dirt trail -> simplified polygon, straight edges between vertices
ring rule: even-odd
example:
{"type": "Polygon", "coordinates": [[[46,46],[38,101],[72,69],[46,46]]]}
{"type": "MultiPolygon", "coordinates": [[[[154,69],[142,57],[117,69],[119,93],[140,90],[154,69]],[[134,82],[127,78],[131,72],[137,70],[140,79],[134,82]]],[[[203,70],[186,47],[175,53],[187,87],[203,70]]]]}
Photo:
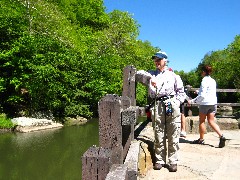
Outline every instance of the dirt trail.
{"type": "Polygon", "coordinates": [[[170,180],[174,179],[179,180],[193,179],[200,180],[204,179],[213,180],[221,180],[226,179],[231,180],[240,179],[240,172],[239,174],[240,166],[240,129],[234,130],[222,130],[227,139],[226,146],[223,148],[218,148],[219,138],[215,132],[210,132],[205,135],[205,145],[200,145],[190,144],[191,141],[199,138],[199,134],[188,134],[186,139],[180,139],[180,149],[179,153],[180,159],[177,172],[170,172],[165,167],[160,170],[154,170],[152,169],[147,172],[146,176],[142,177],[138,177],[139,180],[156,180],[161,179],[170,180]]]}

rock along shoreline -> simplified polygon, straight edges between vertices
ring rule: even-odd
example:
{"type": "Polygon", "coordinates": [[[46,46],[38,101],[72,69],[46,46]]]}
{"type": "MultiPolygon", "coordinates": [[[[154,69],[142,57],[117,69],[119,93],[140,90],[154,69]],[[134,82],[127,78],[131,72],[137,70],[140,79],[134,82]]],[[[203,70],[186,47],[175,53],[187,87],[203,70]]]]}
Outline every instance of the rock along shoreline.
{"type": "Polygon", "coordinates": [[[64,126],[60,123],[55,122],[51,120],[45,119],[30,118],[26,117],[17,117],[19,118],[14,118],[11,120],[16,126],[13,130],[13,131],[18,132],[23,132],[23,133],[36,131],[48,129],[59,128],[63,127],[64,126]]]}
{"type": "Polygon", "coordinates": [[[14,118],[11,120],[15,125],[15,127],[13,128],[0,128],[0,133],[11,132],[20,132],[24,133],[29,132],[44,130],[58,128],[62,128],[60,127],[67,126],[82,125],[88,122],[88,121],[86,118],[77,116],[76,118],[71,118],[67,117],[65,121],[64,125],[55,121],[47,119],[43,119],[26,117],[20,117],[14,118]]]}

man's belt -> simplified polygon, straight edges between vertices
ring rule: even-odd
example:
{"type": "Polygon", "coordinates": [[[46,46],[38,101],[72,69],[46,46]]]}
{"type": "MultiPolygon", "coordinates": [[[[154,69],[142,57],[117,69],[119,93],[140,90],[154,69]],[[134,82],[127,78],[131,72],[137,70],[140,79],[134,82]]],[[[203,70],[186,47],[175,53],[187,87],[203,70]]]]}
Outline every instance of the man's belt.
{"type": "Polygon", "coordinates": [[[167,95],[169,96],[163,95],[165,96],[157,97],[156,100],[159,101],[164,101],[168,99],[170,99],[174,97],[174,95],[167,95]]]}
{"type": "MultiPolygon", "coordinates": [[[[164,95],[164,96],[157,97],[156,100],[157,101],[161,101],[162,102],[168,99],[170,99],[174,97],[174,95],[167,95],[169,96],[164,95]]],[[[145,111],[146,112],[148,112],[153,105],[154,105],[155,101],[155,98],[150,104],[146,106],[145,111]]]]}

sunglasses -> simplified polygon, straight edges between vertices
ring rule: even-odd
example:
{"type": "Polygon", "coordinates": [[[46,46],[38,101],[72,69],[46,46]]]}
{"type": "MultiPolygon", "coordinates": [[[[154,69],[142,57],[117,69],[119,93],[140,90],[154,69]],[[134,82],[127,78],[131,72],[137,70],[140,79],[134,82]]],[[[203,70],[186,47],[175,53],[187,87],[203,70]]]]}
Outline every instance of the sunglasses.
{"type": "Polygon", "coordinates": [[[155,58],[154,60],[155,62],[159,62],[164,59],[162,58],[155,58]]]}

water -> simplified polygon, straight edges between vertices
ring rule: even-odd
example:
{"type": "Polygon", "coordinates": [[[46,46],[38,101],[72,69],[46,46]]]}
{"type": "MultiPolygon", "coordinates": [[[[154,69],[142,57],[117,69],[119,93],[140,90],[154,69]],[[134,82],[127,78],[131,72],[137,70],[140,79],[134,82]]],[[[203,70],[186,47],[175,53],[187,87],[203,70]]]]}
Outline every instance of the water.
{"type": "Polygon", "coordinates": [[[98,119],[94,119],[82,126],[77,126],[65,127],[58,129],[48,130],[26,133],[8,133],[0,134],[0,180],[38,180],[55,180],[53,179],[62,180],[81,180],[81,165],[82,167],[81,157],[86,150],[93,145],[98,145],[99,140],[98,135],[98,119]]]}

